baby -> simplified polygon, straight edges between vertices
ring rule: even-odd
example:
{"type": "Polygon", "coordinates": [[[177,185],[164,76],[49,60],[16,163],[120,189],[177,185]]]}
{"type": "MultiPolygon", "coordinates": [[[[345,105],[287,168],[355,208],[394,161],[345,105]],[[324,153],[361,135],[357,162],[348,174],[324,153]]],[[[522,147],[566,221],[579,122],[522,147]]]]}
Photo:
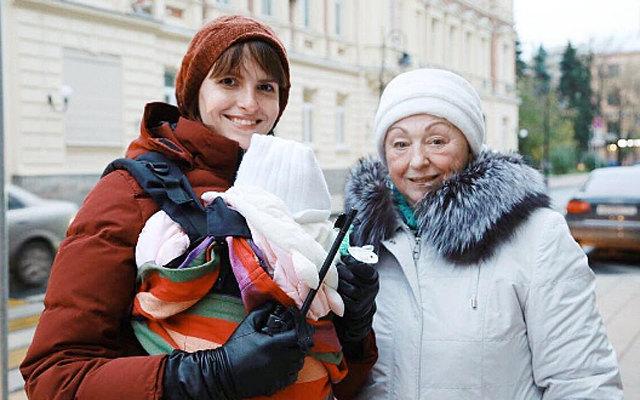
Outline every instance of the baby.
{"type": "MultiPolygon", "coordinates": [[[[300,308],[309,290],[319,288],[318,271],[324,260],[335,236],[330,220],[330,196],[323,174],[311,149],[300,143],[271,136],[253,135],[250,146],[240,165],[234,185],[225,192],[207,192],[201,196],[206,205],[220,197],[231,208],[237,211],[245,218],[251,233],[251,244],[263,267],[278,287],[300,308]]],[[[189,308],[205,296],[205,286],[200,290],[189,290],[185,294],[188,298],[172,295],[175,299],[170,305],[154,296],[154,288],[144,283],[158,282],[153,272],[159,272],[167,279],[183,282],[188,274],[202,280],[204,276],[212,276],[218,260],[212,260],[212,251],[203,251],[213,244],[211,238],[206,239],[184,257],[190,243],[186,233],[163,211],[159,211],[148,220],[139,237],[135,253],[140,287],[135,303],[153,318],[167,318],[189,308]],[[181,256],[185,258],[175,270],[169,271],[166,265],[181,256]],[[195,273],[199,268],[202,275],[195,273]]],[[[307,317],[316,320],[325,316],[331,311],[341,316],[344,309],[343,301],[337,292],[338,280],[336,268],[332,265],[313,302],[307,317]]],[[[237,279],[243,272],[236,268],[233,256],[230,261],[237,279]]],[[[178,289],[172,288],[163,291],[175,293],[178,289]]]]}

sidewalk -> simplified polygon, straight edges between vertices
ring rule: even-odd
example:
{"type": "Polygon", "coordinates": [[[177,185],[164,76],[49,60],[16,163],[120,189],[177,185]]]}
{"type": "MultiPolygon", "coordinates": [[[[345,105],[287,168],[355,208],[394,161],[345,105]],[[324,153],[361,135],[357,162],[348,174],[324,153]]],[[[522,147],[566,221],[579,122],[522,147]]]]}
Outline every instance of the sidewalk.
{"type": "Polygon", "coordinates": [[[640,399],[640,318],[638,318],[638,309],[640,309],[640,265],[616,265],[609,262],[606,267],[602,268],[596,265],[594,269],[596,273],[596,297],[599,310],[603,318],[608,336],[616,352],[621,372],[625,399],[636,400],[640,399]]]}
{"type": "Polygon", "coordinates": [[[8,365],[9,369],[8,374],[8,391],[10,395],[8,400],[18,400],[27,399],[23,389],[24,382],[18,368],[25,356],[28,348],[35,332],[35,327],[44,308],[43,300],[44,294],[39,295],[29,296],[23,299],[10,299],[8,306],[8,314],[9,318],[8,329],[8,365]]]}

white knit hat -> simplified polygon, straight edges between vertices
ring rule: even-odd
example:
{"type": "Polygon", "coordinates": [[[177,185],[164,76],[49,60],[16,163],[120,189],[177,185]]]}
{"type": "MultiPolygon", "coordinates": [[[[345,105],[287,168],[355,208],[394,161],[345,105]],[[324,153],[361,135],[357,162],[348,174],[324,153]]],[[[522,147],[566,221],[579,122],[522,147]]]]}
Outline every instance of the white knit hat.
{"type": "Polygon", "coordinates": [[[241,162],[237,175],[234,186],[249,185],[259,187],[275,195],[284,201],[293,217],[300,223],[321,221],[329,218],[331,210],[331,203],[330,194],[323,174],[312,149],[301,143],[272,136],[253,134],[251,140],[250,145],[241,162]]]}
{"type": "Polygon", "coordinates": [[[374,136],[380,158],[386,164],[384,148],[384,142],[387,131],[391,125],[404,118],[418,114],[428,114],[445,119],[463,132],[474,155],[480,152],[485,136],[485,122],[481,107],[480,97],[470,83],[462,77],[452,72],[439,69],[417,69],[400,74],[388,83],[381,97],[374,121],[374,136]]]}

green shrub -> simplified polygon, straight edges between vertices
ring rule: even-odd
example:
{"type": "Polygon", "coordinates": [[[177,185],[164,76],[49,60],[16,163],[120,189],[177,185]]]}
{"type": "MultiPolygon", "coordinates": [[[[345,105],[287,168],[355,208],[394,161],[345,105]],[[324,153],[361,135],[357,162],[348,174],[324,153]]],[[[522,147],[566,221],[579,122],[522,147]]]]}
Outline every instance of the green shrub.
{"type": "Polygon", "coordinates": [[[556,175],[563,174],[570,172],[575,170],[577,158],[576,154],[576,150],[574,146],[568,145],[560,145],[555,147],[550,150],[550,154],[551,172],[556,175]]]}
{"type": "Polygon", "coordinates": [[[582,157],[581,161],[584,165],[587,171],[590,171],[596,168],[606,166],[606,162],[596,155],[597,154],[591,153],[585,153],[582,157]]]}

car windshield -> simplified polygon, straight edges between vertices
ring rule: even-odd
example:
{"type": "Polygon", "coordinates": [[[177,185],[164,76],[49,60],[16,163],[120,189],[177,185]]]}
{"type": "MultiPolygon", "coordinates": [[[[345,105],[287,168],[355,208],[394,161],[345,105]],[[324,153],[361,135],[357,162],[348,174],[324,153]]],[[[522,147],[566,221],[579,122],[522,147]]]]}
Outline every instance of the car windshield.
{"type": "Polygon", "coordinates": [[[22,203],[29,204],[27,205],[36,204],[42,201],[38,196],[19,187],[12,185],[8,185],[7,188],[10,193],[18,200],[22,203]]]}
{"type": "Polygon", "coordinates": [[[604,196],[608,197],[615,196],[628,196],[640,198],[640,168],[636,167],[623,167],[616,168],[597,170],[592,173],[582,191],[585,194],[591,196],[604,196]]]}

